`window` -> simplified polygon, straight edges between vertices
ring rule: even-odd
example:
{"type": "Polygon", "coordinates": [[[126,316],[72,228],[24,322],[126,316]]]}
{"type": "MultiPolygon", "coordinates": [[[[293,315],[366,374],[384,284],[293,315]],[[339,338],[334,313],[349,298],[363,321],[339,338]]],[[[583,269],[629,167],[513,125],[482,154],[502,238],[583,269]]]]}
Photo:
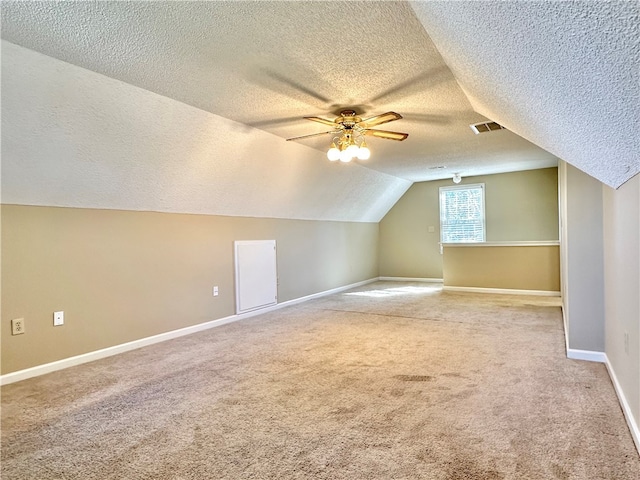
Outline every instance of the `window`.
{"type": "Polygon", "coordinates": [[[440,201],[440,227],[442,243],[462,243],[481,242],[485,241],[484,184],[475,184],[462,186],[440,187],[439,191],[440,201]]]}

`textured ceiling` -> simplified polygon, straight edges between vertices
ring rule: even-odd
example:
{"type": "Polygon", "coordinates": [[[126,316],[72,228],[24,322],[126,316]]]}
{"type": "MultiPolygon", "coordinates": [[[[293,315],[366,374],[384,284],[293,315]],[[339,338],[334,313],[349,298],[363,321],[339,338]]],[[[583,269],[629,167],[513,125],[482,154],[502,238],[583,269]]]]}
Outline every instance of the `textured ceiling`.
{"type": "MultiPolygon", "coordinates": [[[[503,130],[487,136],[475,136],[468,126],[486,118],[475,112],[408,2],[211,2],[17,2],[3,5],[2,36],[6,40],[185,103],[226,118],[287,138],[326,131],[324,126],[301,119],[305,116],[333,117],[343,107],[353,107],[367,117],[391,110],[401,113],[405,118],[380,128],[410,133],[408,139],[402,143],[374,138],[368,142],[373,154],[366,166],[413,182],[446,177],[457,171],[467,175],[526,169],[556,165],[557,158],[512,132],[503,130]]],[[[328,135],[298,142],[325,152],[331,140],[328,135]]]]}
{"type": "Polygon", "coordinates": [[[134,1],[1,2],[2,13],[2,202],[296,218],[378,221],[413,181],[503,172],[552,166],[561,158],[611,186],[617,187],[639,171],[639,2],[528,2],[256,1],[150,2],[134,1]],[[325,131],[325,126],[301,119],[305,116],[332,117],[348,106],[367,116],[394,110],[405,118],[379,128],[410,133],[406,142],[369,138],[372,157],[365,166],[329,164],[324,157],[330,136],[286,143],[285,138],[325,131]],[[497,121],[509,129],[475,136],[468,125],[487,119],[497,121]]]}
{"type": "Polygon", "coordinates": [[[334,165],[322,159],[322,154],[302,145],[290,144],[277,137],[173,100],[3,41],[2,51],[2,203],[185,213],[323,220],[377,222],[409,187],[410,182],[355,165],[334,165]]]}
{"type": "Polygon", "coordinates": [[[484,1],[480,2],[414,2],[413,7],[475,109],[612,187],[617,187],[640,172],[640,42],[640,1],[552,1],[522,2],[484,1]]]}

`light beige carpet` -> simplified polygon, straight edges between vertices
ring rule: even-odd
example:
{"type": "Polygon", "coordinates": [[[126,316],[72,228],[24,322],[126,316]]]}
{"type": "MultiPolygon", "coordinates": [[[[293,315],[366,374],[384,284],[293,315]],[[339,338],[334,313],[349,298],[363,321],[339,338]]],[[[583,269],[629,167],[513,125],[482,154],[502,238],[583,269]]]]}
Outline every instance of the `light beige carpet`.
{"type": "Polygon", "coordinates": [[[442,292],[427,284],[379,283],[294,306],[215,329],[2,387],[2,480],[209,479],[639,479],[640,461],[604,365],[565,359],[561,315],[557,299],[442,292]]]}

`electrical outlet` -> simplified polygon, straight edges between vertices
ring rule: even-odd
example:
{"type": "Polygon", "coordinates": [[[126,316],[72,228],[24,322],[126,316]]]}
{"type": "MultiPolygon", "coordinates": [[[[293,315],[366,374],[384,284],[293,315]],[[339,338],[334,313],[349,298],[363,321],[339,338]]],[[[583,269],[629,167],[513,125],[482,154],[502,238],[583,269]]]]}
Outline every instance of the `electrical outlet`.
{"type": "Polygon", "coordinates": [[[213,296],[217,296],[219,295],[218,286],[214,286],[213,289],[213,296]]]}
{"type": "Polygon", "coordinates": [[[17,335],[26,333],[25,332],[25,323],[24,318],[20,318],[16,319],[12,319],[11,322],[12,331],[12,335],[17,335]]]}
{"type": "Polygon", "coordinates": [[[64,324],[64,311],[57,311],[59,312],[54,312],[53,316],[53,320],[54,326],[60,326],[64,324]]]}

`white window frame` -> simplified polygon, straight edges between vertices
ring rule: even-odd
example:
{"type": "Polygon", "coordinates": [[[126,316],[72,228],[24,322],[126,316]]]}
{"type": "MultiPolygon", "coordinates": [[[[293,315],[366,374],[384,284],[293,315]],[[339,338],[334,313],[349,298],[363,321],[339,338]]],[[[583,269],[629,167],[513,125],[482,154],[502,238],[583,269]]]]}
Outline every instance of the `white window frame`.
{"type": "Polygon", "coordinates": [[[471,184],[448,186],[439,187],[439,202],[440,224],[440,239],[441,243],[482,243],[486,242],[486,213],[485,190],[485,183],[478,183],[476,184],[471,184]],[[477,189],[479,187],[482,193],[481,197],[482,205],[482,240],[469,242],[469,241],[460,242],[450,241],[445,242],[443,238],[445,231],[443,227],[444,220],[443,213],[443,201],[444,197],[442,193],[447,191],[462,190],[477,189]]]}

